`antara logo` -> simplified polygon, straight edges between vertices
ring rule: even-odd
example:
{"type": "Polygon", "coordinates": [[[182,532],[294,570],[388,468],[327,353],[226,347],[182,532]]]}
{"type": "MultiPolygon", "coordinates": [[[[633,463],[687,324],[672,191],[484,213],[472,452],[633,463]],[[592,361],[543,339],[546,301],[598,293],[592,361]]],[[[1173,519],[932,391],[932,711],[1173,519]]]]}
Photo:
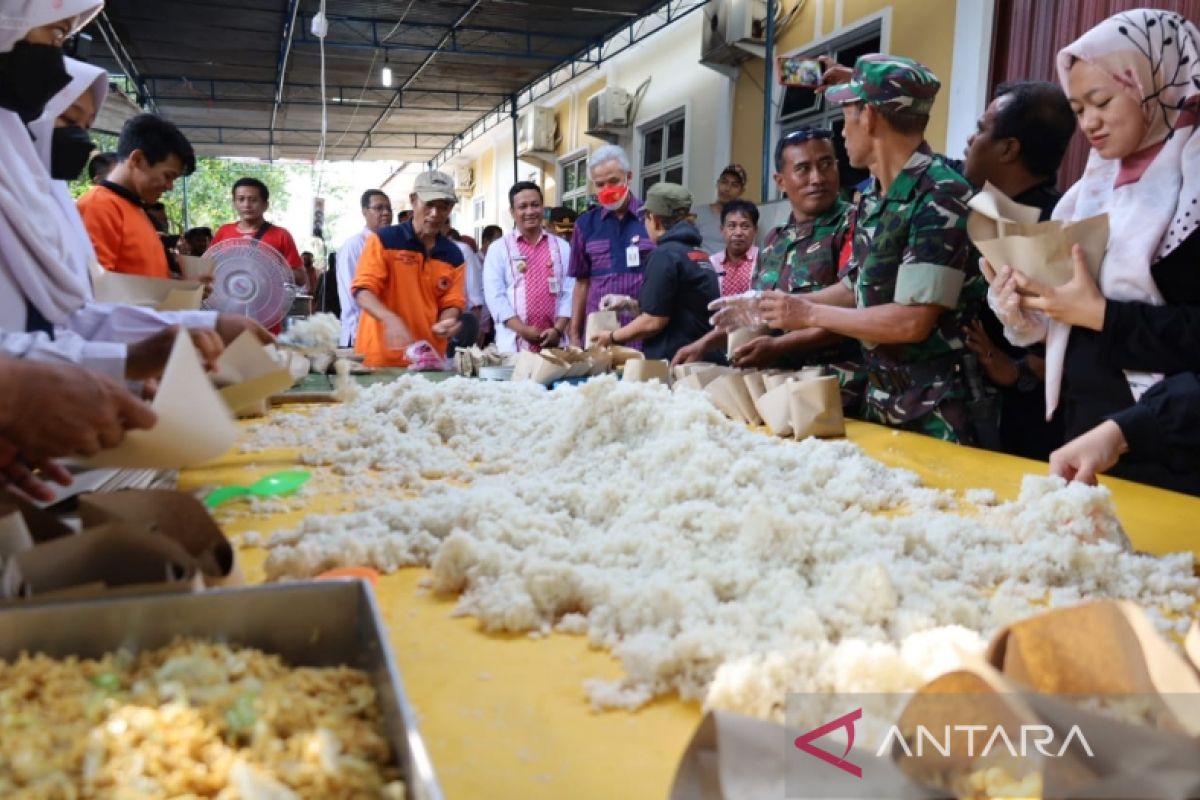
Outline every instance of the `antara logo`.
{"type": "MultiPolygon", "coordinates": [[[[924,725],[917,725],[910,741],[895,724],[890,727],[875,752],[875,758],[885,758],[897,747],[908,757],[924,757],[926,745],[942,757],[950,757],[956,733],[966,735],[966,756],[970,758],[986,758],[995,748],[1003,748],[1014,758],[1024,758],[1035,752],[1044,757],[1056,758],[1064,756],[1074,741],[1090,758],[1095,756],[1079,725],[1072,726],[1060,744],[1055,747],[1056,733],[1050,726],[1037,724],[1020,725],[1019,735],[1014,739],[1003,726],[971,725],[944,725],[940,737],[924,725]],[[982,748],[977,751],[976,742],[983,742],[982,748]]],[[[862,718],[864,712],[859,708],[811,730],[795,739],[794,744],[796,748],[858,778],[862,778],[862,768],[847,759],[856,739],[855,722],[862,718]],[[846,742],[844,752],[837,756],[813,743],[838,729],[846,729],[846,742]]]]}

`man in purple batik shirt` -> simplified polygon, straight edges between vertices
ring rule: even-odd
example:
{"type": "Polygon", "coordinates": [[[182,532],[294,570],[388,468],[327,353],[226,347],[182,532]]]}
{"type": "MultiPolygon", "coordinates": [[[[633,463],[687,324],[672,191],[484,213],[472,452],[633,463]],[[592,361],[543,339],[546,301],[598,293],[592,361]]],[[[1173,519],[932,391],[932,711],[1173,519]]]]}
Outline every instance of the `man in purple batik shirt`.
{"type": "MultiPolygon", "coordinates": [[[[598,205],[591,208],[576,220],[572,239],[569,273],[576,281],[573,298],[571,329],[572,343],[583,342],[587,315],[598,310],[601,298],[609,294],[637,297],[641,288],[645,266],[654,245],[639,217],[640,202],[629,189],[632,172],[629,158],[623,149],[615,145],[606,145],[596,150],[589,159],[589,173],[597,194],[598,205]]],[[[622,313],[620,322],[625,325],[633,317],[622,313]]]]}

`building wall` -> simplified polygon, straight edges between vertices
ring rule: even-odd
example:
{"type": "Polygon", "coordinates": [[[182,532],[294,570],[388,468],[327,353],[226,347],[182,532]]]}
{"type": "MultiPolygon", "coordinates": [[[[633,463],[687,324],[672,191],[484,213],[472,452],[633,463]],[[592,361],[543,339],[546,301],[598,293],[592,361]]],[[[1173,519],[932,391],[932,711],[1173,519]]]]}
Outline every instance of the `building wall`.
{"type": "MultiPolygon", "coordinates": [[[[727,78],[699,64],[702,13],[697,11],[622,53],[598,69],[538,102],[555,108],[559,134],[554,160],[541,162],[519,159],[518,177],[536,180],[543,188],[548,206],[559,203],[558,159],[591,152],[607,142],[587,135],[587,99],[607,85],[619,86],[632,94],[648,80],[632,126],[618,139],[634,163],[635,183],[640,179],[641,128],[683,107],[686,116],[685,183],[700,202],[712,201],[717,175],[730,158],[729,106],[733,95],[727,78]]],[[[512,126],[503,123],[466,147],[455,163],[473,165],[477,173],[473,197],[487,195],[487,222],[507,226],[512,223],[507,213],[507,191],[513,179],[512,126]]],[[[464,201],[456,211],[455,224],[463,230],[475,227],[470,204],[464,201]]]]}
{"type": "MultiPolygon", "coordinates": [[[[981,3],[983,0],[808,0],[801,10],[776,40],[776,54],[788,54],[804,52],[856,28],[871,19],[881,19],[882,46],[885,51],[913,58],[927,65],[942,80],[942,88],[932,113],[927,137],[934,150],[946,149],[956,38],[956,15],[961,2],[981,3]]],[[[733,159],[746,167],[750,178],[747,196],[758,200],[762,168],[762,127],[764,64],[763,59],[752,59],[742,64],[734,101],[736,113],[733,134],[733,159]]],[[[773,86],[772,125],[777,128],[776,118],[783,91],[781,87],[773,86]]],[[[972,122],[981,108],[973,96],[968,104],[972,122]]],[[[969,47],[990,50],[990,41],[969,43],[969,47]]],[[[800,0],[782,0],[788,11],[800,0]]]]}
{"type": "MultiPolygon", "coordinates": [[[[648,81],[633,124],[619,139],[634,163],[635,183],[640,183],[641,128],[683,107],[687,118],[684,181],[699,204],[712,201],[720,168],[732,161],[742,164],[748,172],[747,198],[759,200],[763,146],[762,123],[764,64],[761,58],[744,62],[734,79],[699,63],[704,15],[698,10],[537,102],[555,109],[559,135],[553,158],[546,161],[519,159],[519,178],[539,181],[549,205],[561,204],[558,165],[562,158],[590,153],[605,142],[587,135],[587,100],[606,85],[618,86],[632,93],[648,81]]],[[[991,49],[992,0],[779,0],[788,12],[802,1],[803,6],[777,40],[776,53],[785,54],[806,51],[874,19],[880,20],[883,50],[910,56],[928,65],[944,83],[932,116],[927,139],[935,149],[959,152],[985,102],[987,60],[991,49]],[[946,135],[955,130],[953,143],[946,135]]],[[[487,222],[508,226],[507,191],[513,180],[512,129],[506,121],[466,147],[453,163],[474,165],[477,181],[471,198],[486,197],[487,222]]],[[[471,203],[461,203],[454,222],[463,231],[478,227],[471,203]]],[[[777,109],[784,92],[775,86],[772,97],[777,109]]],[[[773,112],[772,137],[779,135],[773,112]]]]}

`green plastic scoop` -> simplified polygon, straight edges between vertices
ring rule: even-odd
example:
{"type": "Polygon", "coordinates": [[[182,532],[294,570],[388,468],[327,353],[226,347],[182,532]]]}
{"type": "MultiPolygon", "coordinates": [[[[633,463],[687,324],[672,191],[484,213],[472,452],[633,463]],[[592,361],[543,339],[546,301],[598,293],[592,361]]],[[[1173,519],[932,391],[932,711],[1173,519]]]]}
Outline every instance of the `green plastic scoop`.
{"type": "Polygon", "coordinates": [[[211,509],[236,497],[247,496],[265,497],[288,494],[297,490],[312,476],[309,472],[301,470],[292,470],[273,473],[265,476],[249,486],[234,485],[219,488],[208,494],[204,499],[204,504],[211,509]]]}

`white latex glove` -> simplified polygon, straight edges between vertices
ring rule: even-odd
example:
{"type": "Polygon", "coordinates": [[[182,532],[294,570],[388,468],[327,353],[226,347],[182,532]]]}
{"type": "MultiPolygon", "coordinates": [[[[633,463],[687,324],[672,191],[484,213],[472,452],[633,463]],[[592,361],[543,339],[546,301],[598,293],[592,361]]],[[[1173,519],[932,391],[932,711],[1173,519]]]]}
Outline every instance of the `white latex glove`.
{"type": "MultiPolygon", "coordinates": [[[[1045,340],[1048,330],[1049,320],[1043,313],[1033,310],[1021,308],[1019,295],[1010,267],[1003,267],[993,273],[990,269],[984,271],[985,276],[991,275],[987,298],[988,304],[1004,327],[1005,337],[1015,346],[1027,346],[1045,340]]],[[[987,263],[982,261],[981,268],[987,263]]]]}

